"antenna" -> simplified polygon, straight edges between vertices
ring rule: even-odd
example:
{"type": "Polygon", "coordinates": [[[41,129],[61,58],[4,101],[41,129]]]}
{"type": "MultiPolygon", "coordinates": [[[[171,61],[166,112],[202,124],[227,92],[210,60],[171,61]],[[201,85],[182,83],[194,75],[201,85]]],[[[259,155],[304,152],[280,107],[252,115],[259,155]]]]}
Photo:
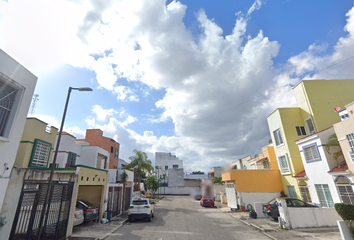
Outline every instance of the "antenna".
{"type": "Polygon", "coordinates": [[[30,116],[33,116],[35,112],[36,104],[36,103],[39,99],[39,94],[34,94],[33,99],[32,97],[32,102],[30,110],[30,116]]]}

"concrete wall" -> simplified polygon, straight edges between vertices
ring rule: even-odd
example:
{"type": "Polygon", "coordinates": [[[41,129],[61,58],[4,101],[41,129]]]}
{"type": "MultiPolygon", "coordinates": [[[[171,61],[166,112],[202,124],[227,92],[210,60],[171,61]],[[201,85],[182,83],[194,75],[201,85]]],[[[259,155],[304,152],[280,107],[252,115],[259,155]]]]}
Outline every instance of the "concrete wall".
{"type": "MultiPolygon", "coordinates": [[[[19,90],[14,107],[14,110],[10,113],[9,122],[5,136],[0,137],[0,151],[1,155],[0,160],[0,193],[5,193],[7,188],[12,168],[15,161],[16,155],[22,134],[30,104],[31,102],[35,86],[38,78],[0,49],[0,78],[2,82],[12,85],[19,90]],[[8,171],[3,164],[7,164],[8,171]]],[[[0,194],[0,207],[2,206],[5,194],[0,194]]]]}
{"type": "Polygon", "coordinates": [[[201,180],[197,179],[184,179],[184,186],[187,187],[200,187],[202,182],[201,180]]]}
{"type": "Polygon", "coordinates": [[[183,187],[184,185],[184,174],[183,169],[169,169],[168,172],[168,186],[171,187],[183,187]]]}
{"type": "Polygon", "coordinates": [[[170,195],[190,195],[197,192],[200,192],[200,188],[198,187],[165,187],[161,187],[160,186],[159,191],[156,192],[156,194],[165,195],[163,194],[170,195]]]}
{"type": "MultiPolygon", "coordinates": [[[[4,192],[3,196],[5,197],[0,214],[0,216],[6,216],[7,223],[2,227],[0,227],[0,233],[1,239],[8,239],[11,231],[13,222],[17,208],[19,199],[23,185],[24,179],[29,180],[48,180],[51,171],[44,171],[28,169],[20,168],[14,168],[12,171],[11,178],[6,193],[4,192]]],[[[55,172],[53,176],[53,181],[57,181],[57,180],[74,182],[74,192],[77,185],[77,176],[73,174],[61,173],[55,172]]],[[[68,229],[67,236],[71,235],[71,228],[75,209],[75,205],[71,204],[70,214],[69,220],[68,229]]],[[[73,197],[75,195],[73,191],[73,197]]]]}
{"type": "Polygon", "coordinates": [[[337,213],[335,209],[331,208],[290,208],[289,206],[288,211],[291,227],[295,229],[296,228],[302,228],[325,227],[333,227],[337,226],[337,220],[342,220],[341,218],[337,213]]]}
{"type": "Polygon", "coordinates": [[[257,193],[241,192],[237,192],[238,202],[239,200],[240,205],[242,205],[246,206],[249,204],[251,204],[253,208],[255,202],[268,202],[272,199],[277,198],[275,197],[280,197],[280,193],[278,192],[261,192],[257,193]]]}
{"type": "Polygon", "coordinates": [[[237,192],[251,192],[255,193],[262,192],[281,192],[283,189],[282,184],[280,178],[280,174],[279,170],[233,170],[233,171],[222,173],[222,181],[228,181],[235,182],[235,185],[237,192]]]}
{"type": "Polygon", "coordinates": [[[215,198],[217,201],[221,201],[221,194],[222,192],[226,192],[226,189],[225,184],[214,184],[213,186],[214,190],[214,194],[215,198]]]}

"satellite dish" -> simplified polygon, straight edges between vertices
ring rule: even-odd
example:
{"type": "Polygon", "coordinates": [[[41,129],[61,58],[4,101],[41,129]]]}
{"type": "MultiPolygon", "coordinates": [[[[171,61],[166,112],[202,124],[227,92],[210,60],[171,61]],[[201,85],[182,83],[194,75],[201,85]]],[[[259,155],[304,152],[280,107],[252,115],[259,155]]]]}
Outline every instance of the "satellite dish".
{"type": "Polygon", "coordinates": [[[336,107],[335,109],[334,107],[334,112],[338,112],[337,113],[341,110],[341,107],[336,107]]]}

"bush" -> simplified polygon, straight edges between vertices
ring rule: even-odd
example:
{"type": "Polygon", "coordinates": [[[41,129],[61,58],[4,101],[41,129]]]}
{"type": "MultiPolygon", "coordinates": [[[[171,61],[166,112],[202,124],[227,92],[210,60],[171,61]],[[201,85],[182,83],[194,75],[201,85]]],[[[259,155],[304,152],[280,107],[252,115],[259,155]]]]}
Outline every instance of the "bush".
{"type": "Polygon", "coordinates": [[[336,203],[334,207],[337,212],[342,219],[348,221],[354,220],[354,204],[342,203],[336,203]]]}
{"type": "Polygon", "coordinates": [[[352,235],[353,237],[354,235],[354,227],[350,227],[350,231],[352,235]]]}

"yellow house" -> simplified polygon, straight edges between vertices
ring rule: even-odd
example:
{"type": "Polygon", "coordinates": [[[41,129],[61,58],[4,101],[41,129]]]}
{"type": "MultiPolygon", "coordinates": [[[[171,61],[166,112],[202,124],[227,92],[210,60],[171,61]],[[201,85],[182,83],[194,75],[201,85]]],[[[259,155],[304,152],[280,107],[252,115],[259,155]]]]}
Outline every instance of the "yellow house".
{"type": "MultiPolygon", "coordinates": [[[[279,169],[277,162],[276,156],[275,155],[274,148],[272,144],[269,145],[262,148],[262,155],[260,155],[251,159],[247,160],[249,167],[248,169],[279,169]]],[[[247,167],[245,164],[243,170],[247,169],[247,167]]]]}
{"type": "MultiPolygon", "coordinates": [[[[298,148],[294,141],[327,128],[340,121],[340,117],[333,109],[337,107],[344,107],[345,103],[353,101],[354,80],[349,80],[304,80],[297,84],[293,89],[296,100],[298,106],[289,108],[278,108],[267,117],[269,129],[274,146],[274,148],[281,174],[281,178],[285,194],[291,197],[300,198],[304,199],[299,188],[298,179],[294,176],[304,171],[304,169],[298,148]]],[[[306,183],[307,179],[302,179],[301,184],[303,188],[306,183]]]]}
{"type": "Polygon", "coordinates": [[[34,167],[37,168],[44,168],[48,167],[48,163],[52,156],[53,151],[56,137],[58,129],[52,126],[51,127],[46,123],[36,118],[27,118],[25,124],[22,136],[18,149],[16,159],[14,165],[15,167],[22,168],[34,167]]]}

